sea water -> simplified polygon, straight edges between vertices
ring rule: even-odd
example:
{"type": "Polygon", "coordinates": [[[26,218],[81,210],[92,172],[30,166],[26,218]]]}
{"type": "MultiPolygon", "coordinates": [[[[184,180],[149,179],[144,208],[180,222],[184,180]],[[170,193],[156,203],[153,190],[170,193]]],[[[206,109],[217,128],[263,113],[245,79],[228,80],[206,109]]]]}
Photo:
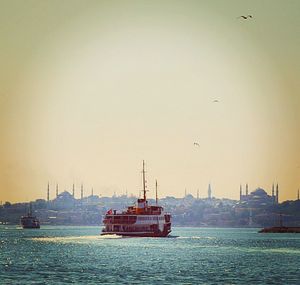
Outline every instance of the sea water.
{"type": "Polygon", "coordinates": [[[29,229],[25,230],[15,226],[0,226],[0,284],[249,284],[300,284],[300,234],[260,234],[257,229],[192,228],[174,227],[170,237],[166,238],[124,238],[116,236],[100,236],[101,227],[58,227],[42,226],[40,230],[29,229]]]}

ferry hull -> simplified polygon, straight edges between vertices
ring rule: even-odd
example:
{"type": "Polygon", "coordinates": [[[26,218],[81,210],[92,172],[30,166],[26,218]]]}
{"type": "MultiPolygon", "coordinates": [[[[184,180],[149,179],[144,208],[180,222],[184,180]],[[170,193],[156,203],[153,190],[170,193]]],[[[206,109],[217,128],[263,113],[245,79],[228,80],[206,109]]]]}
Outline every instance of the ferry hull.
{"type": "Polygon", "coordinates": [[[172,231],[168,231],[166,232],[156,232],[158,233],[152,232],[102,232],[101,235],[116,235],[130,237],[167,237],[170,233],[172,231]]]}
{"type": "Polygon", "coordinates": [[[25,229],[40,229],[40,225],[32,225],[34,226],[30,225],[31,226],[26,225],[22,225],[22,228],[25,229]]]}

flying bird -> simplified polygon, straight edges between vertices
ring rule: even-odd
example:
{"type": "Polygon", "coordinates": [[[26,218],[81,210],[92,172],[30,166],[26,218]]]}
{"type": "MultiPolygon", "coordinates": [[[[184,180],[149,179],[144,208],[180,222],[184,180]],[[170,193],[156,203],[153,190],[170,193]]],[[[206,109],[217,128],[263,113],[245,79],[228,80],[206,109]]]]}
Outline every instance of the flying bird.
{"type": "Polygon", "coordinates": [[[245,20],[250,19],[248,18],[253,18],[253,16],[251,15],[246,15],[248,16],[242,15],[236,18],[239,18],[237,19],[241,18],[245,20]]]}
{"type": "Polygon", "coordinates": [[[194,141],[194,146],[196,146],[200,147],[199,143],[195,142],[194,141]]]}
{"type": "Polygon", "coordinates": [[[216,99],[212,101],[214,102],[212,103],[218,103],[220,101],[216,99]]]}

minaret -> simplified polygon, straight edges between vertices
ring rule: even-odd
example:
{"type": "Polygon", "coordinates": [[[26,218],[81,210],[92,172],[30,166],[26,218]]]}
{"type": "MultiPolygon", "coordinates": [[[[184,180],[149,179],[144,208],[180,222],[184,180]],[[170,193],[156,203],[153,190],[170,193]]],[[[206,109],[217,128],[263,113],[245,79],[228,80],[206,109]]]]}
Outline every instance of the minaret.
{"type": "Polygon", "coordinates": [[[75,197],[75,186],[73,182],[72,195],[74,199],[75,197]]]}
{"type": "Polygon", "coordinates": [[[56,199],[58,196],[58,184],[56,184],[56,199]]]}
{"type": "Polygon", "coordinates": [[[47,194],[47,202],[49,202],[50,198],[50,192],[49,183],[48,181],[47,194]]]}
{"type": "Polygon", "coordinates": [[[240,202],[242,199],[242,185],[240,183],[240,202]]]}
{"type": "Polygon", "coordinates": [[[156,187],[156,205],[158,205],[158,188],[157,179],[156,181],[156,185],[155,183],[156,187]]]}
{"type": "Polygon", "coordinates": [[[93,191],[93,187],[91,190],[91,196],[94,196],[93,191]]]}
{"type": "Polygon", "coordinates": [[[197,200],[199,200],[199,189],[197,189],[197,200]]]}
{"type": "Polygon", "coordinates": [[[246,196],[248,196],[248,182],[246,185],[246,196]]]}
{"type": "Polygon", "coordinates": [[[80,205],[83,206],[83,184],[81,184],[80,197],[80,205]]]}
{"type": "Polygon", "coordinates": [[[85,198],[84,197],[84,191],[83,184],[81,184],[81,199],[85,198]]]}
{"type": "Polygon", "coordinates": [[[185,196],[184,197],[188,196],[187,195],[187,191],[185,187],[185,196]]]}
{"type": "Polygon", "coordinates": [[[212,189],[211,191],[211,186],[209,183],[208,190],[208,199],[211,199],[212,189]]]}
{"type": "Polygon", "coordinates": [[[299,188],[298,191],[297,200],[300,200],[299,197],[299,188]]]}
{"type": "Polygon", "coordinates": [[[276,189],[276,204],[280,203],[279,202],[279,187],[277,182],[276,189]]]}
{"type": "Polygon", "coordinates": [[[272,194],[273,204],[277,203],[276,202],[275,199],[276,197],[274,195],[274,182],[272,185],[272,194]]]}

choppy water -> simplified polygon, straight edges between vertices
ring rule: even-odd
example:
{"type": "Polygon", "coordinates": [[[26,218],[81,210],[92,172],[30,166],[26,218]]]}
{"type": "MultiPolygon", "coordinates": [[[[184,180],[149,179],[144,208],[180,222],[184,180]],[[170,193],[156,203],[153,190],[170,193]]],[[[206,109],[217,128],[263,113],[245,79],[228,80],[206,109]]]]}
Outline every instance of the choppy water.
{"type": "Polygon", "coordinates": [[[20,228],[0,226],[0,284],[158,284],[300,284],[300,234],[258,234],[256,229],[214,229],[192,228],[174,228],[170,238],[135,238],[103,237],[99,236],[100,228],[96,227],[44,227],[39,230],[24,230],[20,228]]]}

